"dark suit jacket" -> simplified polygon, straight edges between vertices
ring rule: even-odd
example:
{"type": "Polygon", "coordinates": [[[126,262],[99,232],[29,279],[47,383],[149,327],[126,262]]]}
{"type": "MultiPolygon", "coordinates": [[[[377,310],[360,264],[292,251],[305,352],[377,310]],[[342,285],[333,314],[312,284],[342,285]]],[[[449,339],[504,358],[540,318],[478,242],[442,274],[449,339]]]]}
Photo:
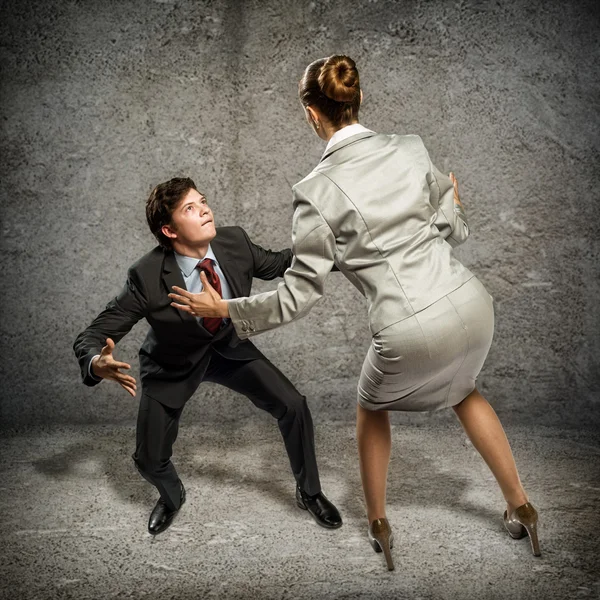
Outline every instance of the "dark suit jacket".
{"type": "MultiPolygon", "coordinates": [[[[118,296],[109,302],[106,308],[75,340],[74,349],[80,365],[83,382],[91,387],[99,382],[89,376],[89,362],[99,353],[109,337],[117,344],[141,318],[146,318],[151,327],[139,352],[140,370],[143,392],[167,406],[175,408],[183,406],[199,385],[210,360],[211,348],[222,357],[235,360],[250,360],[263,356],[251,342],[239,340],[231,321],[213,336],[194,317],[171,306],[171,300],[168,296],[175,284],[185,289],[185,284],[173,252],[156,247],[129,268],[127,282],[118,296]]],[[[241,227],[219,227],[211,247],[235,297],[249,296],[253,277],[269,280],[282,276],[291,263],[293,255],[289,248],[277,253],[266,250],[252,242],[241,227]]]]}

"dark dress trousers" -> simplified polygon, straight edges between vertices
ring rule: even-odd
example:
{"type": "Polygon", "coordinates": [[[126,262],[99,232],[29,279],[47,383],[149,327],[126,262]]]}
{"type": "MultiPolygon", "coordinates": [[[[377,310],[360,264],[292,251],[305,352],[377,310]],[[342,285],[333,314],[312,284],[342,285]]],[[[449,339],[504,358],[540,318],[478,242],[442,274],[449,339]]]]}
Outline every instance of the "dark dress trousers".
{"type": "MultiPolygon", "coordinates": [[[[181,484],[171,458],[183,407],[202,381],[216,382],[246,396],[258,407],[267,411],[277,419],[295,478],[300,488],[312,495],[321,491],[315,454],[312,418],[305,398],[279,370],[249,341],[240,341],[230,320],[213,335],[193,316],[172,307],[169,295],[174,284],[185,289],[184,281],[173,252],[156,247],[129,268],[127,282],[121,291],[75,340],[74,350],[80,364],[83,382],[90,387],[100,382],[89,376],[90,362],[111,337],[117,344],[141,318],[145,318],[151,327],[139,351],[142,392],[139,408],[134,462],[142,475],[157,488],[168,507],[179,508],[181,484]]],[[[266,250],[252,242],[241,227],[219,227],[210,245],[235,297],[250,296],[253,277],[269,280],[282,276],[293,260],[289,249],[278,252],[266,250]]]]}

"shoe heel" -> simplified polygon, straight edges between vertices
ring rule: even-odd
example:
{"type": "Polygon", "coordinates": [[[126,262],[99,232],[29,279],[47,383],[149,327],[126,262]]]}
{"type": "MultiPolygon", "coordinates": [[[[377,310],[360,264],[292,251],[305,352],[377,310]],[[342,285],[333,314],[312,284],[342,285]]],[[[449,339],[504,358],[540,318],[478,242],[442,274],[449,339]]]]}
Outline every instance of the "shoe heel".
{"type": "Polygon", "coordinates": [[[533,523],[531,524],[523,525],[526,530],[528,535],[530,539],[533,555],[538,557],[542,555],[541,554],[538,536],[537,529],[537,523],[533,523]]]}
{"type": "Polygon", "coordinates": [[[534,556],[541,556],[537,527],[538,521],[538,514],[535,508],[528,502],[514,509],[509,519],[506,510],[504,514],[504,524],[509,533],[514,539],[518,539],[522,537],[529,536],[532,550],[534,556]]]}
{"type": "Polygon", "coordinates": [[[391,571],[395,569],[391,553],[391,548],[393,548],[393,535],[386,519],[382,524],[380,519],[373,523],[378,523],[380,528],[383,524],[383,529],[373,533],[371,527],[369,533],[369,540],[374,550],[379,553],[383,552],[386,562],[388,570],[391,571]]]}
{"type": "Polygon", "coordinates": [[[393,561],[391,554],[391,550],[389,542],[389,538],[387,541],[388,542],[383,544],[382,548],[386,561],[388,570],[390,571],[394,570],[394,566],[393,561]]]}

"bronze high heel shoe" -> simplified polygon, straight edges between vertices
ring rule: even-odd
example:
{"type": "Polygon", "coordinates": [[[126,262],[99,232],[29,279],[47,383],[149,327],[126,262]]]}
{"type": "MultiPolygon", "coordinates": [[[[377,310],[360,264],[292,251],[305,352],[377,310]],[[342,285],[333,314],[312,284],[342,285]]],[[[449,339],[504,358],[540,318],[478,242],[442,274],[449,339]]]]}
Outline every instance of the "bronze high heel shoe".
{"type": "Polygon", "coordinates": [[[373,548],[377,552],[383,552],[387,563],[388,570],[394,570],[394,566],[390,551],[393,547],[393,534],[387,518],[375,519],[369,526],[368,531],[368,535],[369,541],[373,548]]]}
{"type": "Polygon", "coordinates": [[[510,535],[514,539],[519,539],[529,535],[532,549],[534,556],[541,556],[537,531],[538,514],[535,508],[528,502],[514,509],[509,518],[506,509],[503,516],[504,525],[510,535]]]}

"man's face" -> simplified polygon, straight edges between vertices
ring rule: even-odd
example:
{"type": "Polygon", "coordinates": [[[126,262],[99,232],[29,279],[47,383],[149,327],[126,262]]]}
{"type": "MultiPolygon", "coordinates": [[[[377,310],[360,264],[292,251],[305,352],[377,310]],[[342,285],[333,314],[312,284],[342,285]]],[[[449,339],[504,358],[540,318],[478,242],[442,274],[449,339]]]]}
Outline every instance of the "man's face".
{"type": "Polygon", "coordinates": [[[172,213],[172,225],[163,226],[163,233],[171,238],[172,242],[191,247],[197,247],[209,243],[216,235],[216,231],[213,218],[213,214],[207,203],[206,198],[196,190],[191,188],[172,213]]]}

